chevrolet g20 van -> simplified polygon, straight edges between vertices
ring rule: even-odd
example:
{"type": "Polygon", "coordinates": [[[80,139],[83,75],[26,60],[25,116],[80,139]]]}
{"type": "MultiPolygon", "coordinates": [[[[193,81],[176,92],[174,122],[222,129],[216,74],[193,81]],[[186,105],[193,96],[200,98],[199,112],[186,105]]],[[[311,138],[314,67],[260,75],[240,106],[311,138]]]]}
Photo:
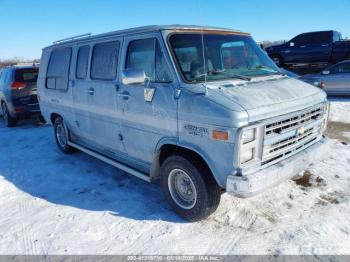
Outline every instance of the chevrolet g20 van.
{"type": "Polygon", "coordinates": [[[38,82],[41,111],[46,120],[53,124],[55,137],[58,147],[66,154],[78,149],[148,182],[159,180],[167,200],[177,213],[191,221],[204,219],[215,211],[219,204],[222,192],[227,192],[238,197],[250,197],[295,176],[323,154],[326,143],[322,135],[326,126],[329,108],[324,91],[305,83],[288,77],[281,72],[272,61],[257,45],[249,34],[229,29],[206,27],[173,25],[169,26],[150,26],[130,29],[93,36],[80,36],[58,41],[43,50],[38,82]]]}

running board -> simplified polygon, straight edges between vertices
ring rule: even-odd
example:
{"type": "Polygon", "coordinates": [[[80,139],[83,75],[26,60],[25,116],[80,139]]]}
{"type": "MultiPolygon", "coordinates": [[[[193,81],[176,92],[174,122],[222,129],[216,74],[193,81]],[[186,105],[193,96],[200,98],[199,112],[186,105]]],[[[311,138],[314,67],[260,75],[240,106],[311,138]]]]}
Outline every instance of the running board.
{"type": "Polygon", "coordinates": [[[68,145],[73,147],[83,152],[96,158],[120,169],[126,172],[143,180],[147,182],[151,182],[150,177],[138,171],[111,159],[99,154],[95,152],[72,142],[68,141],[68,145]]]}

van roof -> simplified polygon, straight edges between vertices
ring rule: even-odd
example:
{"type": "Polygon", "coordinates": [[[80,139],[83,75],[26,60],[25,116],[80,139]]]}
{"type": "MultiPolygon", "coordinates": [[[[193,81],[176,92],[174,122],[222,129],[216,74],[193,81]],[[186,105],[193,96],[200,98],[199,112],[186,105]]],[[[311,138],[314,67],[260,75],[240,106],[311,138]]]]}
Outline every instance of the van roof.
{"type": "Polygon", "coordinates": [[[62,44],[71,43],[82,41],[91,40],[113,36],[120,35],[125,35],[139,33],[159,31],[165,30],[194,31],[206,31],[227,32],[245,35],[249,35],[249,33],[241,32],[242,31],[227,28],[215,27],[208,26],[186,25],[181,25],[176,24],[172,25],[153,25],[138,27],[127,29],[114,31],[106,33],[94,35],[89,34],[79,35],[75,37],[68,38],[56,41],[52,45],[47,47],[57,46],[62,44]]]}

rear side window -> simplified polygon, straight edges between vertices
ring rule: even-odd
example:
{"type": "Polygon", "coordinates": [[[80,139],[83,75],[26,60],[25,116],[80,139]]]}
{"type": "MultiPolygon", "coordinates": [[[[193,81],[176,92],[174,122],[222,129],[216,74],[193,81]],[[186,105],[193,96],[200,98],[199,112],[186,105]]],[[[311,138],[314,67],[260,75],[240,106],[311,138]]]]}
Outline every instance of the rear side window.
{"type": "Polygon", "coordinates": [[[17,69],[15,72],[15,81],[17,82],[32,83],[37,81],[38,75],[38,69],[17,69]]]}
{"type": "Polygon", "coordinates": [[[117,69],[119,50],[119,42],[115,41],[106,43],[96,44],[93,49],[90,74],[92,79],[99,80],[111,80],[116,79],[117,73],[117,69]]]}
{"type": "Polygon", "coordinates": [[[79,79],[85,79],[87,75],[89,58],[90,48],[89,46],[82,46],[84,47],[80,47],[78,52],[76,70],[76,77],[79,79]]]}
{"type": "Polygon", "coordinates": [[[46,87],[50,89],[65,90],[68,88],[69,70],[70,63],[71,57],[71,48],[66,48],[54,49],[51,54],[50,60],[49,62],[47,74],[46,87]]]}
{"type": "Polygon", "coordinates": [[[326,44],[331,42],[332,40],[332,32],[319,32],[317,33],[313,33],[312,36],[312,43],[315,44],[326,44]]]}

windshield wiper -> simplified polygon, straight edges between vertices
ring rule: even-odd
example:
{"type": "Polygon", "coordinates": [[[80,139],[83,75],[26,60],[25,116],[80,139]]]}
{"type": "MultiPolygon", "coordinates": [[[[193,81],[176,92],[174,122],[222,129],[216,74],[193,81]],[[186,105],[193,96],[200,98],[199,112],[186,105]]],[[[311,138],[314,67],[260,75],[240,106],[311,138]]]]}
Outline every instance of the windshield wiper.
{"type": "MultiPolygon", "coordinates": [[[[194,77],[194,80],[196,80],[203,77],[206,77],[211,74],[211,75],[215,75],[224,74],[229,76],[229,78],[234,78],[247,81],[251,81],[251,78],[243,75],[237,74],[235,74],[227,73],[225,69],[221,69],[223,70],[215,70],[209,71],[205,74],[201,74],[194,77]]],[[[218,80],[220,80],[219,78],[218,80]]]]}
{"type": "Polygon", "coordinates": [[[252,70],[264,69],[273,74],[276,74],[284,76],[285,75],[284,73],[280,71],[276,71],[275,69],[265,66],[261,65],[257,65],[259,66],[256,66],[252,68],[249,69],[252,70]]]}

